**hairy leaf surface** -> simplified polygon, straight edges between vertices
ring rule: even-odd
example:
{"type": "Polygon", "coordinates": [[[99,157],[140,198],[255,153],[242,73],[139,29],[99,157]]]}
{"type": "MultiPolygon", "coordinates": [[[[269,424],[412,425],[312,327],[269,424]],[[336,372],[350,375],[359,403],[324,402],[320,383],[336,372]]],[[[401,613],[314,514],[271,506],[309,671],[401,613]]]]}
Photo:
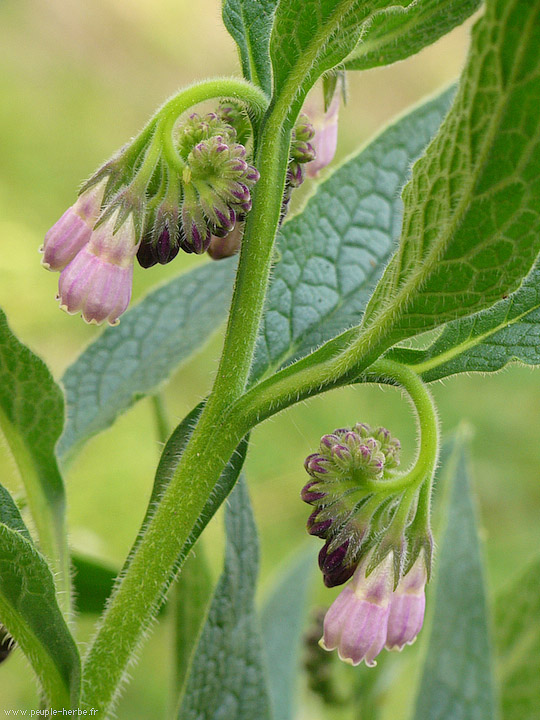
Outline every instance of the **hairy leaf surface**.
{"type": "Polygon", "coordinates": [[[44,692],[52,706],[57,709],[75,707],[78,699],[80,680],[80,659],[76,645],[68,629],[56,600],[54,580],[47,563],[22,530],[13,529],[2,522],[0,526],[0,621],[5,626],[27,657],[40,681],[44,692]]]}
{"type": "Polygon", "coordinates": [[[413,170],[412,179],[403,192],[405,210],[400,247],[384,274],[366,310],[365,327],[376,325],[388,344],[490,306],[517,288],[531,267],[540,248],[540,115],[534,110],[540,101],[540,3],[515,0],[493,0],[487,3],[485,15],[475,24],[472,47],[455,102],[439,132],[413,170]]]}
{"type": "Polygon", "coordinates": [[[309,547],[288,562],[262,608],[261,623],[272,709],[272,720],[294,720],[297,685],[301,668],[302,633],[305,627],[307,613],[308,589],[316,567],[316,560],[313,547],[309,547]]]}
{"type": "Polygon", "coordinates": [[[538,262],[517,291],[488,309],[469,317],[449,323],[431,346],[424,350],[400,349],[391,352],[391,357],[411,366],[428,382],[461,372],[494,372],[513,362],[522,362],[529,365],[540,365],[540,264],[538,262]]]}
{"type": "Polygon", "coordinates": [[[218,329],[225,317],[229,303],[236,263],[231,259],[205,265],[178,277],[148,295],[124,315],[119,326],[105,330],[101,336],[89,346],[67,370],[63,378],[67,399],[67,424],[57,449],[63,462],[91,437],[110,426],[117,416],[169,378],[176,369],[218,329]]]}
{"type": "MultiPolygon", "coordinates": [[[[496,717],[491,649],[488,628],[488,611],[484,586],[484,574],[477,530],[477,521],[472,493],[467,453],[463,443],[456,440],[455,453],[450,459],[447,470],[450,489],[450,501],[447,513],[447,526],[435,566],[436,592],[431,634],[416,703],[414,720],[492,720],[496,717]]],[[[433,600],[433,594],[427,601],[433,600]]]]}
{"type": "Polygon", "coordinates": [[[60,556],[64,545],[65,517],[65,493],[55,454],[55,446],[62,430],[64,418],[63,395],[45,364],[14,336],[8,325],[5,314],[0,310],[0,430],[4,435],[15,461],[27,494],[27,499],[39,536],[41,547],[58,571],[65,570],[67,559],[60,556]]]}
{"type": "Polygon", "coordinates": [[[364,70],[378,66],[387,65],[406,58],[418,52],[423,48],[433,43],[469,17],[481,4],[481,0],[420,0],[407,8],[395,7],[374,17],[355,49],[346,59],[344,65],[347,70],[364,70]]]}
{"type": "Polygon", "coordinates": [[[540,685],[538,681],[540,674],[540,594],[537,590],[540,586],[540,558],[536,557],[520,574],[497,598],[495,620],[501,699],[504,720],[538,720],[540,716],[540,685]]]}
{"type": "Polygon", "coordinates": [[[278,238],[279,261],[274,269],[253,370],[254,378],[306,355],[321,344],[352,326],[358,325],[373,288],[394,249],[401,227],[403,205],[400,196],[400,190],[408,179],[411,165],[424,149],[436,131],[450,105],[453,90],[449,90],[414,109],[384,131],[363,149],[348,159],[326,180],[320,184],[302,212],[285,223],[278,238]]]}
{"type": "Polygon", "coordinates": [[[272,83],[269,48],[274,12],[279,0],[224,0],[222,13],[225,26],[238,45],[244,77],[262,88],[270,96],[272,83]]]}
{"type": "Polygon", "coordinates": [[[254,605],[254,597],[258,566],[258,540],[246,486],[241,479],[231,495],[226,510],[227,541],[224,570],[216,589],[193,663],[178,717],[185,720],[270,720],[269,699],[264,676],[261,642],[254,605]]]}
{"type": "Polygon", "coordinates": [[[278,102],[283,102],[297,110],[301,105],[305,96],[314,83],[323,73],[340,64],[354,48],[367,22],[378,12],[392,6],[410,4],[410,0],[326,0],[288,0],[279,4],[276,12],[270,47],[273,71],[274,94],[278,102]]]}

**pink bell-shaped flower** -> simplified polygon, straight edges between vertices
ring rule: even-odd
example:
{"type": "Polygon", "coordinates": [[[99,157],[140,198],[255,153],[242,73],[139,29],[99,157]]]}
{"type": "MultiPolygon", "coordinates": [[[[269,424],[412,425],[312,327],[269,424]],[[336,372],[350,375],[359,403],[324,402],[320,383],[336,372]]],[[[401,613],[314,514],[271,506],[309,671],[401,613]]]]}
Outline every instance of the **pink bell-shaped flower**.
{"type": "Polygon", "coordinates": [[[116,210],[101,224],[93,231],[89,240],[60,274],[58,298],[62,309],[71,314],[80,312],[87,323],[100,324],[106,319],[112,325],[117,324],[119,316],[126,310],[131,297],[133,265],[138,246],[132,213],[116,228],[119,210],[116,210]]]}
{"type": "Polygon", "coordinates": [[[390,650],[402,650],[404,646],[412,644],[415,640],[423,625],[425,606],[425,587],[427,580],[426,564],[422,553],[420,553],[409,572],[402,578],[393,594],[389,613],[386,648],[390,650]]]}
{"type": "Polygon", "coordinates": [[[338,131],[338,119],[340,103],[340,92],[336,90],[327,111],[321,115],[311,114],[312,123],[315,129],[315,134],[313,140],[311,141],[316,153],[315,159],[305,165],[308,177],[313,178],[317,176],[321,170],[330,164],[334,158],[337,149],[338,131]]]}
{"type": "Polygon", "coordinates": [[[389,553],[383,561],[366,577],[366,572],[370,559],[371,553],[359,564],[350,582],[336,599],[328,611],[324,621],[324,633],[319,645],[326,650],[337,649],[340,659],[355,666],[364,661],[370,668],[376,664],[375,658],[385,646],[387,635],[387,629],[393,586],[393,554],[389,553]]]}
{"type": "Polygon", "coordinates": [[[79,196],[75,204],[68,208],[58,221],[53,225],[47,233],[41,251],[43,252],[42,265],[52,271],[62,271],[88,242],[92,233],[92,229],[101,212],[101,204],[107,182],[106,178],[98,184],[93,186],[79,196]]]}

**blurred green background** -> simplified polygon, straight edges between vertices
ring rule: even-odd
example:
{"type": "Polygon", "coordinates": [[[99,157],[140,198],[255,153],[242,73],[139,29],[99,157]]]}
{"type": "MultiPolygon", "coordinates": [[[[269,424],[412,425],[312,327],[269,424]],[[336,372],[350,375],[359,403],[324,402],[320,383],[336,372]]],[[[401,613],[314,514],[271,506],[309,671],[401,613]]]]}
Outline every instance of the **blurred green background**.
{"type": "MultiPolygon", "coordinates": [[[[75,199],[78,184],[143,125],[156,106],[183,84],[214,75],[239,73],[235,47],[221,24],[219,0],[46,0],[5,0],[0,5],[0,160],[0,302],[15,333],[48,363],[56,377],[101,330],[60,312],[54,299],[58,276],[41,269],[37,250],[47,229],[75,199]]],[[[490,586],[492,593],[537,549],[539,540],[540,382],[530,369],[515,366],[498,375],[462,377],[433,386],[445,433],[464,418],[472,425],[474,469],[482,517],[490,586]]],[[[306,540],[304,527],[308,511],[298,497],[304,478],[302,462],[324,432],[359,420],[389,425],[412,457],[416,431],[407,405],[396,390],[362,387],[339,390],[292,409],[255,430],[246,467],[261,535],[261,596],[269,585],[276,566],[306,540]]],[[[109,431],[89,442],[66,475],[71,543],[74,547],[120,565],[143,517],[160,448],[156,440],[150,400],[141,401],[109,431]]],[[[470,22],[415,57],[392,67],[349,76],[349,104],[341,111],[338,157],[347,155],[408,106],[452,81],[460,72],[468,46],[470,22]]],[[[168,659],[172,640],[166,620],[142,649],[140,662],[118,709],[118,718],[158,718],[167,708],[168,659]]],[[[209,390],[215,370],[221,329],[206,348],[179,371],[163,392],[172,424],[178,422],[209,390]]],[[[22,654],[16,651],[0,669],[0,709],[36,707],[36,686],[22,654]]],[[[134,299],[140,298],[152,287],[206,259],[182,255],[168,266],[135,271],[134,299]]],[[[385,718],[401,719],[411,695],[405,686],[390,693],[385,718]]],[[[0,481],[16,491],[18,481],[4,449],[0,447],[0,481]]],[[[307,699],[299,713],[302,718],[328,717],[307,699]]],[[[334,594],[323,590],[318,577],[313,589],[320,602],[329,603],[334,594]]],[[[400,659],[411,668],[422,647],[422,641],[400,659]]],[[[219,520],[211,526],[212,548],[221,547],[219,520]]],[[[221,553],[214,550],[210,558],[216,575],[219,571],[221,553]]],[[[91,622],[83,621],[80,632],[82,639],[91,633],[91,622]]]]}

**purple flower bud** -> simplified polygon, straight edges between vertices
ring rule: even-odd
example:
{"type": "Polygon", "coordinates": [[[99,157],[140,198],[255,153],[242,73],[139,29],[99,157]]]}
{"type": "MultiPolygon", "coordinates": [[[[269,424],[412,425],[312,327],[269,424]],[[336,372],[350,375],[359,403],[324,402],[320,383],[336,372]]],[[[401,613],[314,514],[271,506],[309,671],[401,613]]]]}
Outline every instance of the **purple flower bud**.
{"type": "Polygon", "coordinates": [[[324,584],[328,587],[334,587],[344,583],[354,574],[357,563],[355,561],[349,562],[347,559],[347,553],[349,546],[349,541],[347,540],[335,549],[329,552],[330,543],[327,539],[327,541],[319,553],[318,562],[323,575],[324,584]]]}
{"type": "Polygon", "coordinates": [[[293,188],[299,187],[304,181],[304,171],[301,165],[297,162],[292,162],[289,166],[287,172],[286,181],[289,186],[293,188]]]}
{"type": "Polygon", "coordinates": [[[89,241],[61,273],[59,283],[59,293],[60,307],[71,314],[81,311],[86,323],[101,324],[105,319],[112,325],[117,324],[119,317],[125,310],[130,301],[134,258],[138,249],[133,218],[131,213],[114,233],[119,211],[115,211],[112,215],[94,230],[89,241]]]}
{"type": "Polygon", "coordinates": [[[318,485],[318,480],[313,481],[309,481],[303,488],[301,492],[301,496],[302,500],[308,504],[311,504],[315,501],[323,499],[328,494],[325,492],[311,490],[314,486],[318,485]]]}
{"type": "Polygon", "coordinates": [[[324,621],[324,634],[319,644],[327,651],[337,649],[340,659],[355,666],[364,661],[370,668],[376,664],[375,659],[385,645],[393,582],[392,561],[388,556],[367,578],[365,575],[367,559],[358,566],[350,584],[345,587],[328,611],[324,621]]]}
{"type": "Polygon", "coordinates": [[[321,509],[317,509],[312,512],[308,519],[307,524],[307,530],[309,534],[320,537],[325,538],[327,533],[330,528],[332,524],[332,519],[319,520],[318,517],[321,509]]]}
{"type": "Polygon", "coordinates": [[[253,184],[255,184],[260,179],[260,175],[258,170],[254,166],[248,165],[247,170],[244,174],[245,180],[253,184]]]}
{"type": "Polygon", "coordinates": [[[73,206],[68,209],[46,234],[42,249],[43,253],[42,265],[47,269],[54,271],[62,270],[88,242],[92,233],[92,228],[100,214],[102,201],[108,178],[104,178],[101,182],[82,193],[73,206]]]}
{"type": "Polygon", "coordinates": [[[390,650],[395,649],[401,651],[406,644],[410,645],[414,642],[423,625],[425,609],[425,587],[427,580],[427,573],[423,553],[421,553],[407,574],[402,578],[392,596],[388,624],[386,648],[390,650]]]}
{"type": "Polygon", "coordinates": [[[179,251],[179,247],[171,236],[168,228],[164,227],[156,243],[156,251],[158,262],[161,264],[166,264],[176,257],[179,251]]]}
{"type": "Polygon", "coordinates": [[[154,246],[151,242],[146,242],[143,240],[137,252],[137,259],[140,266],[146,269],[151,267],[157,264],[158,260],[154,246]]]}

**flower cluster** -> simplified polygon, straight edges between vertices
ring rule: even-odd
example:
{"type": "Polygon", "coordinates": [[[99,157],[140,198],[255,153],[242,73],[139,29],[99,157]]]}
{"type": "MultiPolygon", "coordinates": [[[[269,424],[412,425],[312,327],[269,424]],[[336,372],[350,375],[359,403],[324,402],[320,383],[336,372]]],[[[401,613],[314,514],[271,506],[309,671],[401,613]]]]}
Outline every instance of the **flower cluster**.
{"type": "Polygon", "coordinates": [[[204,253],[215,242],[223,241],[221,247],[213,246],[212,257],[224,257],[237,249],[245,217],[251,208],[251,191],[260,174],[249,162],[246,147],[237,141],[238,132],[246,143],[251,129],[247,115],[233,104],[227,104],[201,117],[194,113],[178,127],[174,140],[175,159],[171,160],[160,145],[162,135],[156,126],[139,145],[137,139],[101,168],[85,185],[78,199],[47,233],[42,250],[44,268],[60,272],[58,300],[62,309],[70,313],[81,312],[86,322],[99,324],[106,320],[115,325],[130,302],[134,257],[143,268],[170,262],[181,249],[188,253],[204,253]]]}
{"type": "Polygon", "coordinates": [[[358,423],[352,429],[341,428],[321,438],[319,451],[307,457],[305,467],[311,478],[302,490],[301,497],[307,503],[315,507],[308,520],[307,527],[309,533],[325,539],[325,544],[319,553],[319,564],[323,573],[325,584],[329,587],[341,584],[351,577],[361,557],[380,530],[378,518],[373,516],[371,501],[375,490],[384,490],[384,482],[392,476],[392,471],[399,466],[400,443],[384,427],[372,428],[368,424],[358,423]]]}
{"type": "Polygon", "coordinates": [[[326,586],[331,587],[350,581],[332,605],[325,618],[322,647],[329,650],[337,649],[341,658],[356,665],[363,660],[370,666],[382,648],[400,649],[414,641],[422,625],[425,605],[424,591],[431,565],[431,533],[423,521],[415,523],[417,506],[414,496],[406,492],[405,475],[397,473],[400,460],[400,442],[385,428],[359,423],[352,428],[340,428],[322,437],[318,451],[306,457],[305,468],[311,477],[301,492],[302,500],[314,507],[307,523],[308,532],[326,541],[319,554],[319,563],[326,586]]]}
{"type": "Polygon", "coordinates": [[[324,622],[324,632],[320,644],[326,651],[337,649],[339,658],[355,666],[363,661],[369,666],[374,666],[376,657],[385,646],[389,650],[402,650],[404,646],[414,642],[423,624],[425,607],[425,587],[427,580],[427,569],[423,554],[419,555],[412,567],[401,579],[394,590],[394,579],[393,559],[390,554],[368,575],[369,557],[359,564],[350,583],[343,589],[326,614],[324,622]]]}

